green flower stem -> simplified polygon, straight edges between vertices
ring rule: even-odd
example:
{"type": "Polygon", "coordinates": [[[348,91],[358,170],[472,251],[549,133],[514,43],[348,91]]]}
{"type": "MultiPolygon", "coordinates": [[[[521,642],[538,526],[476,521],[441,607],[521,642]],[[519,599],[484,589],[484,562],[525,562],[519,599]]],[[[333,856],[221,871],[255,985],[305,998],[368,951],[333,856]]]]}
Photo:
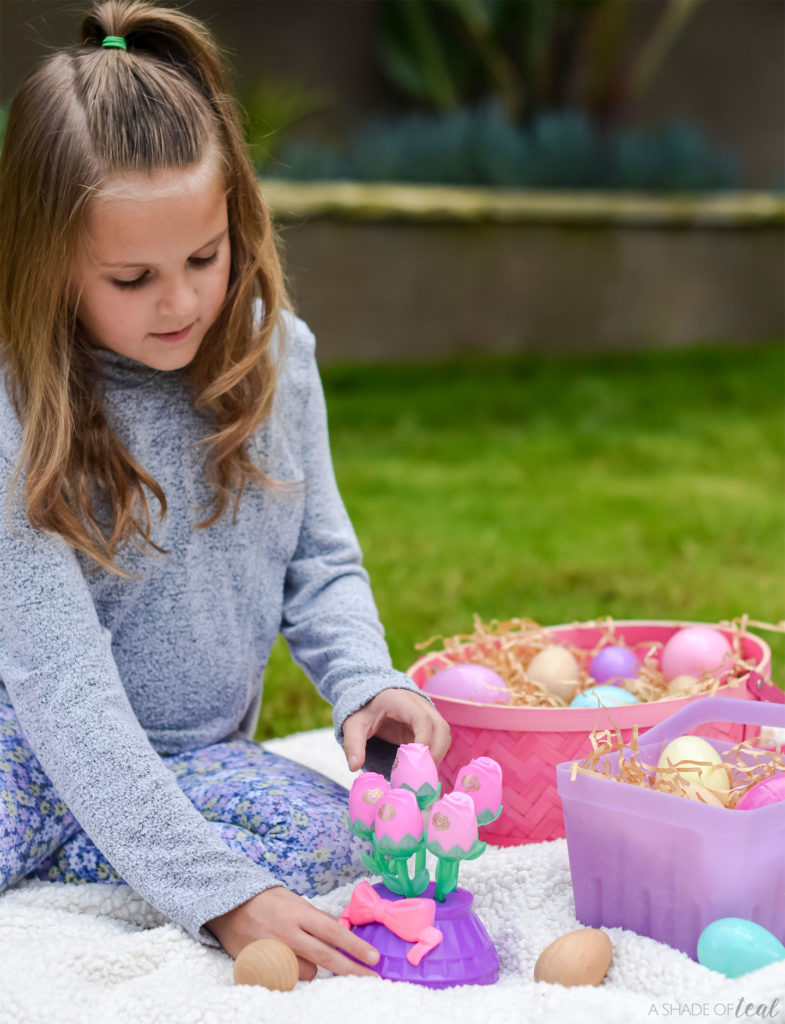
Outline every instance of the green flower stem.
{"type": "Polygon", "coordinates": [[[421,849],[417,851],[415,858],[415,872],[414,870],[415,877],[425,868],[426,862],[426,848],[424,844],[421,849]]]}
{"type": "Polygon", "coordinates": [[[394,862],[396,872],[402,886],[405,896],[410,897],[414,896],[414,892],[412,882],[409,875],[407,867],[407,860],[401,859],[395,859],[394,862]]]}
{"type": "Polygon", "coordinates": [[[382,874],[386,873],[393,874],[395,873],[392,868],[390,862],[390,858],[379,849],[376,837],[374,833],[371,837],[374,859],[379,866],[379,873],[382,874]]]}
{"type": "Polygon", "coordinates": [[[436,886],[434,894],[434,899],[443,902],[448,894],[456,889],[460,863],[458,860],[449,860],[439,857],[436,872],[436,886]]]}

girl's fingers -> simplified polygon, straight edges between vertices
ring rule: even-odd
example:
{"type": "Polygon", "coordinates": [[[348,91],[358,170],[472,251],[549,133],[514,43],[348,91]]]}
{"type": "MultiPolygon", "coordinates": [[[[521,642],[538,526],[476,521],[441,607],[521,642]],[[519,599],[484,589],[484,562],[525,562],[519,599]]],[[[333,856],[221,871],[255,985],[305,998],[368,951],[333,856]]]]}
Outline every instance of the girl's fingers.
{"type": "Polygon", "coordinates": [[[379,952],[374,947],[347,928],[336,923],[330,927],[330,933],[327,938],[331,945],[348,953],[364,963],[372,966],[379,962],[379,952]]]}
{"type": "Polygon", "coordinates": [[[311,981],[316,977],[317,971],[317,966],[313,963],[297,955],[297,959],[299,968],[299,980],[304,981],[311,981]]]}
{"type": "Polygon", "coordinates": [[[370,944],[340,923],[336,918],[324,911],[313,908],[318,916],[318,920],[303,922],[302,927],[314,938],[323,942],[330,948],[344,951],[367,964],[374,964],[378,962],[379,952],[370,944]]]}
{"type": "Polygon", "coordinates": [[[296,951],[299,959],[324,968],[335,974],[352,974],[362,976],[379,976],[365,965],[378,962],[379,954],[375,948],[338,922],[336,918],[326,912],[310,906],[310,913],[306,913],[297,924],[300,933],[296,951]],[[362,962],[359,963],[343,955],[343,951],[362,962]]]}
{"type": "Polygon", "coordinates": [[[449,725],[443,718],[436,723],[434,731],[432,751],[432,756],[437,764],[443,759],[449,749],[451,741],[451,737],[449,725]]]}
{"type": "Polygon", "coordinates": [[[350,770],[355,771],[362,767],[365,759],[365,742],[366,736],[360,722],[348,720],[344,727],[344,752],[350,770]]]}
{"type": "Polygon", "coordinates": [[[441,716],[437,717],[428,714],[414,726],[415,742],[427,745],[431,751],[434,761],[438,764],[443,758],[449,749],[451,737],[448,723],[441,716]]]}
{"type": "Polygon", "coordinates": [[[400,691],[382,691],[365,706],[348,717],[344,724],[344,752],[351,771],[359,770],[364,762],[365,746],[368,736],[377,735],[393,743],[399,744],[413,741],[428,746],[437,765],[443,758],[450,746],[450,729],[445,719],[419,696],[400,689],[400,691]]]}
{"type": "Polygon", "coordinates": [[[302,953],[310,962],[331,972],[338,975],[350,975],[377,977],[379,976],[364,964],[356,962],[343,954],[337,949],[314,936],[310,936],[310,941],[302,943],[302,953]]]}

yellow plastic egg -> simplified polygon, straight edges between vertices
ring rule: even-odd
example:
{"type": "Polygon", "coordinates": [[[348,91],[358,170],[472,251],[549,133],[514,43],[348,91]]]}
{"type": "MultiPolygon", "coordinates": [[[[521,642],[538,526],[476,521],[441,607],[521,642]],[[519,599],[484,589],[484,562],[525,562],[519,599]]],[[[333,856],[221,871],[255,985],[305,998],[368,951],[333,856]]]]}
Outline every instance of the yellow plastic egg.
{"type": "Polygon", "coordinates": [[[271,939],[260,939],[252,942],[241,950],[234,963],[233,979],[235,984],[246,985],[259,985],[272,990],[289,991],[293,989],[299,978],[299,965],[295,953],[284,943],[271,939]]]}
{"type": "Polygon", "coordinates": [[[590,928],[584,928],[568,933],[555,940],[540,955],[534,967],[534,980],[571,987],[583,985],[597,986],[603,980],[610,966],[612,955],[612,943],[607,934],[601,930],[590,928]]]}
{"type": "Polygon", "coordinates": [[[677,774],[686,782],[695,783],[712,790],[727,793],[730,787],[728,774],[719,754],[708,741],[696,736],[682,736],[670,742],[661,753],[657,767],[657,780],[664,776],[663,770],[670,766],[676,769],[677,774]],[[683,764],[678,762],[693,762],[683,764]]]}
{"type": "Polygon", "coordinates": [[[570,651],[559,645],[550,645],[535,655],[526,670],[528,678],[543,685],[550,693],[569,702],[577,694],[579,687],[579,665],[570,651]]]}

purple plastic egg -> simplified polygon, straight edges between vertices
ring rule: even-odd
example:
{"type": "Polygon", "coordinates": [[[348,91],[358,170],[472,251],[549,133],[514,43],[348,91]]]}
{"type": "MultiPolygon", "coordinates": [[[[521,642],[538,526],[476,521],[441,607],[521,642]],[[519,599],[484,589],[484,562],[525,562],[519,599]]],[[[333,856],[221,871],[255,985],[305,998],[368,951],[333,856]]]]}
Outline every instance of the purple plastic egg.
{"type": "Polygon", "coordinates": [[[486,666],[466,663],[450,666],[437,672],[424,682],[422,689],[429,694],[486,704],[501,703],[508,704],[510,699],[508,687],[500,675],[486,666]]]}
{"type": "Polygon", "coordinates": [[[622,681],[636,678],[640,668],[640,663],[634,652],[625,647],[610,645],[601,649],[592,659],[589,666],[589,675],[598,683],[613,683],[617,684],[622,681]]]}
{"type": "Polygon", "coordinates": [[[662,656],[662,671],[665,677],[669,681],[681,674],[691,675],[699,679],[704,672],[727,675],[732,666],[732,651],[730,643],[720,631],[708,626],[694,626],[681,629],[668,640],[663,649],[662,656]]]}

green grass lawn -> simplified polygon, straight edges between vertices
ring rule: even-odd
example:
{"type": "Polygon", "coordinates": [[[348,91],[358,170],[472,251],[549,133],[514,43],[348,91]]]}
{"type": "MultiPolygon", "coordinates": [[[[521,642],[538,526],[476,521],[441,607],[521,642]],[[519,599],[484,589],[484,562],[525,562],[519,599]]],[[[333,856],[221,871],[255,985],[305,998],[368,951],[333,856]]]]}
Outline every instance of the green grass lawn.
{"type": "MultiPolygon", "coordinates": [[[[413,645],[434,635],[471,632],[474,612],[486,620],[527,616],[544,625],[601,616],[716,621],[742,615],[772,623],[785,617],[785,349],[778,343],[753,349],[723,348],[585,357],[522,356],[431,365],[329,367],[323,371],[336,475],[361,543],[395,666],[404,670],[419,656],[413,645]]],[[[279,637],[268,667],[257,739],[330,724],[332,711],[294,664],[279,637]]],[[[776,681],[785,683],[785,637],[769,633],[776,681]]]]}

